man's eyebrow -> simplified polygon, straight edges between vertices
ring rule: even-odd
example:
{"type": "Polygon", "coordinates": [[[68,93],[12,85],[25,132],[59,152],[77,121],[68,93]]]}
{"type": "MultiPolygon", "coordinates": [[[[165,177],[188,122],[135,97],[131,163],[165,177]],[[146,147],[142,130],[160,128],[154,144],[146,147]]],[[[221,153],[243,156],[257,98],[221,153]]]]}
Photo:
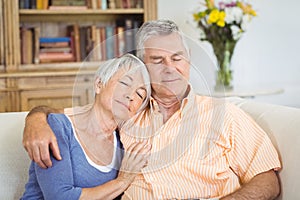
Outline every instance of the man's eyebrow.
{"type": "Polygon", "coordinates": [[[182,51],[177,51],[179,52],[175,52],[172,56],[183,55],[184,55],[184,52],[182,51]]]}
{"type": "Polygon", "coordinates": [[[150,55],[150,59],[162,59],[164,57],[156,55],[152,55],[151,57],[150,55]]]}
{"type": "MultiPolygon", "coordinates": [[[[179,52],[174,52],[171,56],[171,57],[176,56],[184,55],[184,52],[182,51],[177,51],[179,52]]],[[[152,55],[151,54],[150,59],[162,59],[165,57],[158,55],[152,55]]]]}

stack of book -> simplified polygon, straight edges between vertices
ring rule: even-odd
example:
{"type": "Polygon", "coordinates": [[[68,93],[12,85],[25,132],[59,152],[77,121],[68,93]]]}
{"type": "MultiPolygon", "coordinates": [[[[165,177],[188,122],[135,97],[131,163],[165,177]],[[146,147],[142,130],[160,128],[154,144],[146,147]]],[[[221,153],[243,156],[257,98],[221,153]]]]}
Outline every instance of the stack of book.
{"type": "Polygon", "coordinates": [[[40,63],[62,62],[66,62],[75,61],[75,58],[71,48],[71,38],[69,37],[55,37],[51,38],[40,38],[39,40],[40,44],[39,55],[39,59],[40,63]]]}

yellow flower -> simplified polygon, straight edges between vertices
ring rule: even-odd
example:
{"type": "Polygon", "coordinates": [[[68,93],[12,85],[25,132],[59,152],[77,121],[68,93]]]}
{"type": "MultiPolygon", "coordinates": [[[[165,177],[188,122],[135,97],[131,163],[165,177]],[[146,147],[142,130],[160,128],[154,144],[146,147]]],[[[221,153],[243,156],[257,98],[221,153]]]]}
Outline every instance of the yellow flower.
{"type": "Polygon", "coordinates": [[[224,27],[225,25],[225,17],[226,15],[224,11],[220,11],[222,12],[219,12],[219,20],[217,21],[217,25],[221,27],[224,27]]]}
{"type": "Polygon", "coordinates": [[[214,0],[206,0],[206,5],[208,9],[213,9],[214,7],[214,0]]]}
{"type": "Polygon", "coordinates": [[[225,25],[225,20],[219,20],[217,23],[218,26],[220,27],[224,27],[225,25]]]}
{"type": "Polygon", "coordinates": [[[213,9],[209,15],[208,22],[210,24],[215,23],[220,27],[224,27],[225,25],[225,17],[226,15],[224,11],[220,11],[216,9],[214,9],[214,11],[213,9]]]}
{"type": "Polygon", "coordinates": [[[219,16],[220,12],[216,9],[215,9],[211,11],[209,15],[208,22],[208,23],[212,24],[210,23],[215,23],[219,20],[219,16]]]}
{"type": "Polygon", "coordinates": [[[200,16],[196,13],[195,14],[194,12],[193,17],[195,21],[199,21],[200,20],[200,16]]]}
{"type": "Polygon", "coordinates": [[[255,12],[250,4],[244,4],[241,2],[239,2],[238,1],[237,6],[241,8],[245,14],[248,14],[253,16],[257,16],[257,13],[255,12]]]}

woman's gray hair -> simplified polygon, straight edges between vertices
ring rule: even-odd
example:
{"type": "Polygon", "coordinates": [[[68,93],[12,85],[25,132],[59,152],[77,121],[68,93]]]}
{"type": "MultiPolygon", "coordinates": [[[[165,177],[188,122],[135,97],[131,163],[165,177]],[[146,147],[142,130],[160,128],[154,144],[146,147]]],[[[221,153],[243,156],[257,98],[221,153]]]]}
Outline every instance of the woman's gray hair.
{"type": "Polygon", "coordinates": [[[147,105],[151,95],[151,91],[150,78],[147,69],[145,65],[140,59],[135,56],[131,54],[126,54],[122,56],[121,57],[112,59],[101,63],[95,75],[95,80],[98,79],[102,84],[104,86],[108,83],[110,79],[114,76],[117,71],[123,67],[128,67],[128,72],[135,72],[139,69],[141,71],[144,83],[143,83],[145,87],[147,94],[145,99],[138,112],[144,109],[147,105]]]}
{"type": "Polygon", "coordinates": [[[137,46],[136,47],[137,57],[139,57],[142,61],[144,58],[144,44],[146,40],[153,36],[164,36],[169,35],[173,33],[178,33],[181,38],[183,45],[186,50],[188,58],[189,60],[190,56],[189,53],[189,49],[182,32],[180,31],[178,27],[174,22],[170,20],[160,19],[161,20],[157,20],[149,21],[145,22],[139,29],[136,36],[136,42],[137,46]]]}

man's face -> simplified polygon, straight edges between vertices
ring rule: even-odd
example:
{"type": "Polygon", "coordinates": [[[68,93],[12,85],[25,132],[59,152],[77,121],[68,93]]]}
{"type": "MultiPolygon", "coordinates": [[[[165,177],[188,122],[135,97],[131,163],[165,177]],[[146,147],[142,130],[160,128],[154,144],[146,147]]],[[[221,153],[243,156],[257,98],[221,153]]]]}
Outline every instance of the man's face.
{"type": "Polygon", "coordinates": [[[146,63],[151,79],[151,85],[153,90],[156,95],[170,96],[174,96],[181,97],[186,91],[189,77],[190,65],[187,52],[183,45],[179,34],[173,33],[165,36],[153,36],[145,41],[144,46],[144,62],[146,63]]]}

